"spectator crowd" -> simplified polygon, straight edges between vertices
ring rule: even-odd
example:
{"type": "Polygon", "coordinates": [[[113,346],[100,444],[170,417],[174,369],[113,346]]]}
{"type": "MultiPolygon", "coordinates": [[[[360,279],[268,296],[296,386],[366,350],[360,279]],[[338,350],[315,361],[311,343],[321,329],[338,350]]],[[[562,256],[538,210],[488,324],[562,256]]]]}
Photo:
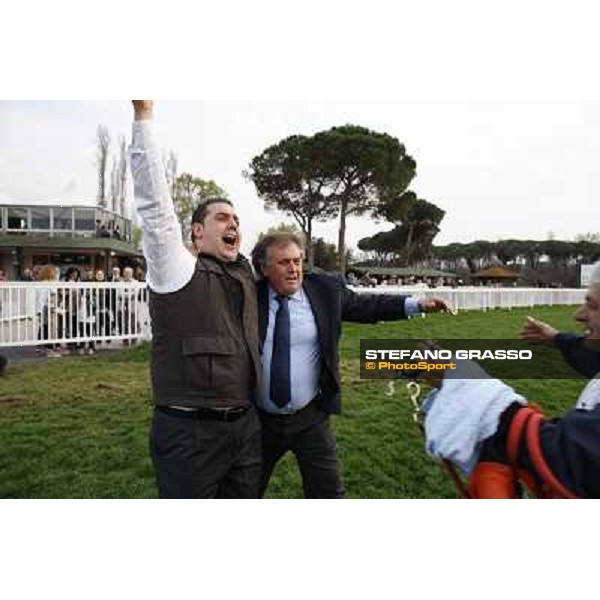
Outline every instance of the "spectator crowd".
{"type": "MultiPolygon", "coordinates": [[[[95,354],[101,341],[111,344],[111,337],[131,336],[139,331],[137,303],[141,298],[141,290],[127,286],[88,286],[82,287],[71,285],[78,282],[97,283],[114,282],[131,283],[145,280],[143,269],[126,266],[122,269],[117,266],[113,267],[108,278],[102,269],[81,269],[75,266],[68,266],[62,273],[59,267],[52,265],[37,265],[32,268],[25,268],[19,280],[27,282],[66,282],[64,286],[41,287],[35,289],[35,308],[38,340],[56,340],[68,338],[66,343],[49,342],[38,349],[49,357],[56,358],[71,354],[95,354]],[[85,338],[80,341],[73,341],[73,338],[85,338]]],[[[122,340],[125,346],[134,345],[137,341],[132,336],[122,340]]],[[[5,272],[0,269],[0,281],[8,281],[5,272]]]]}

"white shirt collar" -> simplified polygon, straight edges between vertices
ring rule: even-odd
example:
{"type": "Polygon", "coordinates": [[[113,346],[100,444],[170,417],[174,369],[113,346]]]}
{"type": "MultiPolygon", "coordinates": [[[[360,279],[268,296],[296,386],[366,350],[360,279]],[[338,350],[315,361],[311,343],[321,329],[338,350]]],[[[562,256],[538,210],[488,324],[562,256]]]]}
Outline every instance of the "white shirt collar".
{"type": "MultiPolygon", "coordinates": [[[[298,301],[303,301],[304,295],[303,286],[298,291],[288,296],[288,299],[298,301]]],[[[269,302],[273,301],[278,294],[274,291],[270,284],[268,285],[269,295],[269,302]]]]}

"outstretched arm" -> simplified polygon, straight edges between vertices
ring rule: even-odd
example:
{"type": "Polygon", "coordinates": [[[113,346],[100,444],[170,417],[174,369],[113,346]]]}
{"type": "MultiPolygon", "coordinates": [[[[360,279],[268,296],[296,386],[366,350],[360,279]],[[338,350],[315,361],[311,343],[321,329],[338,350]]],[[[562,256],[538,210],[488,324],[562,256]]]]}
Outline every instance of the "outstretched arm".
{"type": "Polygon", "coordinates": [[[542,321],[536,319],[528,315],[520,333],[520,338],[526,340],[549,343],[553,342],[559,332],[552,326],[542,321]]]}
{"type": "Polygon", "coordinates": [[[386,321],[402,319],[422,313],[443,312],[454,313],[450,305],[444,300],[437,298],[429,298],[417,299],[410,296],[401,296],[390,294],[366,294],[354,292],[344,285],[343,320],[372,323],[379,321],[386,321]]]}
{"type": "Polygon", "coordinates": [[[584,336],[561,332],[548,324],[529,316],[526,320],[520,333],[521,339],[553,345],[560,350],[566,362],[579,373],[588,378],[594,377],[600,370],[600,352],[586,347],[584,336]]]}
{"type": "Polygon", "coordinates": [[[437,312],[441,312],[448,313],[454,315],[457,313],[448,301],[433,296],[432,298],[424,298],[419,300],[419,305],[421,312],[428,313],[437,312]]]}
{"type": "Polygon", "coordinates": [[[195,260],[185,247],[182,238],[181,229],[170,194],[163,164],[153,139],[152,125],[153,109],[153,100],[133,100],[134,111],[133,136],[131,150],[131,166],[133,175],[135,200],[143,234],[143,249],[147,264],[147,278],[150,288],[157,293],[167,293],[177,291],[189,282],[194,272],[195,260]]]}

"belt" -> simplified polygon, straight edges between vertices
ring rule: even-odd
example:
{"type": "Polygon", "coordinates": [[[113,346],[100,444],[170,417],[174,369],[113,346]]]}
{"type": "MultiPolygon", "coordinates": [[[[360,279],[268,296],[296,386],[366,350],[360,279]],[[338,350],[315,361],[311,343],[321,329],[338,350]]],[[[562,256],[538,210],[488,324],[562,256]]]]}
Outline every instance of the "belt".
{"type": "Polygon", "coordinates": [[[315,404],[315,400],[319,398],[321,392],[318,392],[311,401],[301,408],[295,411],[291,412],[270,412],[263,410],[259,408],[259,412],[264,416],[268,418],[279,419],[285,420],[296,416],[306,411],[310,408],[314,408],[315,404]]]}
{"type": "Polygon", "coordinates": [[[247,413],[250,409],[251,405],[226,409],[215,409],[203,408],[187,410],[180,409],[168,406],[155,406],[155,409],[163,413],[174,417],[204,421],[211,421],[232,422],[237,420],[247,413]]]}

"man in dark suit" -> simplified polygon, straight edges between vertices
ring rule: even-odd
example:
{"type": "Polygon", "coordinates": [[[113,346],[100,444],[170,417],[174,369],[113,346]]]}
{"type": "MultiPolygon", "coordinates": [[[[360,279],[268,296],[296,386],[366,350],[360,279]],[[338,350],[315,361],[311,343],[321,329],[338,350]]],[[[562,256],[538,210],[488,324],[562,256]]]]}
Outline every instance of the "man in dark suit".
{"type": "Polygon", "coordinates": [[[357,294],[348,289],[342,277],[323,273],[303,273],[304,239],[294,232],[278,231],[264,237],[255,247],[252,254],[254,267],[262,279],[257,285],[259,313],[259,332],[264,377],[257,399],[262,424],[263,458],[262,494],[264,494],[275,465],[287,451],[293,451],[300,469],[305,496],[309,498],[341,498],[344,494],[335,438],[330,426],[329,415],[341,412],[338,344],[342,321],[373,323],[380,321],[404,319],[413,314],[447,310],[446,302],[436,299],[423,301],[389,294],[357,294]]]}

